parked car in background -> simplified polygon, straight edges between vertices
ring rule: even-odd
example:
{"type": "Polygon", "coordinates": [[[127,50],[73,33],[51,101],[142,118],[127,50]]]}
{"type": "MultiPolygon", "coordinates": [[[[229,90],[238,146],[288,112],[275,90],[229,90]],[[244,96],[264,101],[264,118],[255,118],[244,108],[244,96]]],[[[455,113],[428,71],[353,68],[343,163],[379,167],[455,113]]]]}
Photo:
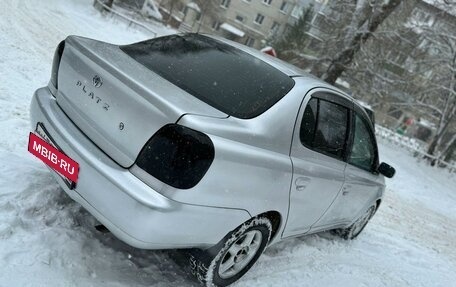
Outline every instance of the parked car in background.
{"type": "Polygon", "coordinates": [[[52,172],[64,191],[83,206],[116,236],[131,246],[147,249],[191,249],[189,259],[191,270],[204,285],[228,286],[246,273],[268,246],[288,238],[330,230],[348,240],[357,237],[380,206],[385,188],[384,176],[392,177],[395,169],[380,161],[373,126],[366,111],[350,96],[289,64],[242,45],[220,38],[196,34],[182,34],[157,38],[129,45],[120,46],[71,35],[57,47],[49,85],[35,91],[31,107],[32,134],[29,148],[45,161],[56,157],[52,172]],[[62,159],[78,165],[78,176],[62,176],[62,159]],[[35,140],[37,136],[50,144],[35,140]]]}
{"type": "Polygon", "coordinates": [[[269,55],[274,56],[272,57],[277,57],[277,53],[275,49],[272,47],[269,46],[262,48],[260,51],[269,55]]]}

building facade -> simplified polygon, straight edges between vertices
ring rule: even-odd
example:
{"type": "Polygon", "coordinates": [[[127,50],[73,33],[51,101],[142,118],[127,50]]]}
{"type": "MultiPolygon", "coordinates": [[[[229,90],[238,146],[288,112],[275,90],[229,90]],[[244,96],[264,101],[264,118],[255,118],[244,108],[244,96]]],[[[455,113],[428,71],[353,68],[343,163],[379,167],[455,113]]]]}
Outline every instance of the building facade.
{"type": "Polygon", "coordinates": [[[160,6],[163,12],[173,14],[175,26],[181,31],[186,32],[199,32],[219,35],[224,37],[258,49],[265,47],[267,40],[271,40],[282,35],[286,30],[288,26],[293,24],[295,19],[299,18],[301,9],[309,1],[297,0],[218,0],[202,1],[182,0],[177,2],[172,0],[162,0],[160,6]],[[171,5],[173,4],[173,10],[171,13],[171,5]]]}

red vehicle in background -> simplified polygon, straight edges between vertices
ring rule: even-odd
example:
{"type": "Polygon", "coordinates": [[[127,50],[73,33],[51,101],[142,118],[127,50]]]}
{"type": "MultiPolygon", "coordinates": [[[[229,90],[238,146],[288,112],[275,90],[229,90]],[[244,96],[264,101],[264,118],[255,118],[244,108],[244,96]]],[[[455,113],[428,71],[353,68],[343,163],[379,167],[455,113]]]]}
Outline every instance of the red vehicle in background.
{"type": "Polygon", "coordinates": [[[276,53],[275,49],[269,46],[267,47],[266,47],[262,49],[261,48],[261,52],[268,54],[274,57],[277,57],[277,53],[276,53]]]}

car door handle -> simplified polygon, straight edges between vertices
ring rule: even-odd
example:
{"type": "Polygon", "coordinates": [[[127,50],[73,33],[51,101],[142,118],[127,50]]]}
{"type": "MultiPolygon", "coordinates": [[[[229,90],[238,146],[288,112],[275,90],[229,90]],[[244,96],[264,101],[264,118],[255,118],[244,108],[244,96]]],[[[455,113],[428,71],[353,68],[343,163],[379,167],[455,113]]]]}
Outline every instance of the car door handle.
{"type": "Polygon", "coordinates": [[[301,191],[305,190],[307,186],[310,182],[310,178],[306,177],[300,177],[296,179],[295,183],[296,189],[297,191],[301,191]]]}
{"type": "Polygon", "coordinates": [[[342,194],[343,195],[348,195],[350,191],[350,189],[353,187],[350,185],[346,185],[343,187],[342,194]]]}

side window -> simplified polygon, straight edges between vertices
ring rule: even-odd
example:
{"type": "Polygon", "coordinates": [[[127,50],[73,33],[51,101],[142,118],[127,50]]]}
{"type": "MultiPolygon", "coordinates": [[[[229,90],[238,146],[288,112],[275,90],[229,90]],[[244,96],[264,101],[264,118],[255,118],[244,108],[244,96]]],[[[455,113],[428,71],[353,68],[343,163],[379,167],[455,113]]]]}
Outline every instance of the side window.
{"type": "Polygon", "coordinates": [[[302,144],[309,148],[335,158],[343,160],[346,144],[348,120],[348,109],[340,105],[320,99],[312,98],[306,107],[301,124],[300,133],[300,137],[302,144]]]}
{"type": "Polygon", "coordinates": [[[362,169],[369,171],[371,171],[375,160],[375,152],[373,139],[371,134],[369,131],[369,127],[365,121],[357,114],[355,114],[354,129],[354,135],[353,144],[350,156],[348,162],[362,169]]]}
{"type": "Polygon", "coordinates": [[[314,98],[312,98],[308,103],[304,112],[303,118],[301,124],[300,139],[302,143],[306,146],[311,147],[312,145],[315,132],[315,130],[317,119],[318,99],[314,98]]]}

